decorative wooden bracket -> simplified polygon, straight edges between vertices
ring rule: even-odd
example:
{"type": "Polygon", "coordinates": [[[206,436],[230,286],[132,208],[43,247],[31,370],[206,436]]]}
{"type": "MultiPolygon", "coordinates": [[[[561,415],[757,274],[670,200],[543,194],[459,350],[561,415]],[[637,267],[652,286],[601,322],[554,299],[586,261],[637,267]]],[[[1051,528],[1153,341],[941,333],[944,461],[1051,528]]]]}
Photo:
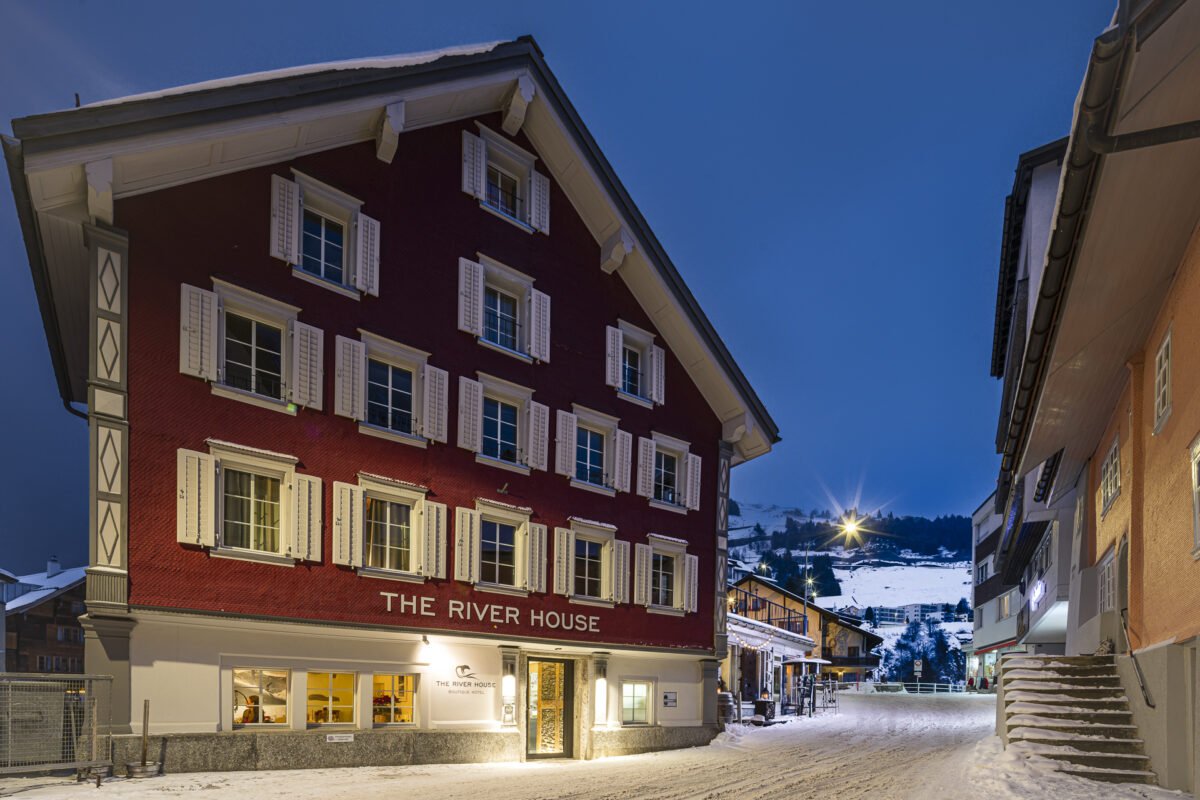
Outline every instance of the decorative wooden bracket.
{"type": "Polygon", "coordinates": [[[515,135],[523,125],[527,108],[535,95],[535,85],[533,79],[526,74],[518,78],[517,83],[508,99],[502,123],[502,129],[510,136],[515,135]]]}
{"type": "Polygon", "coordinates": [[[113,225],[113,194],[112,190],[113,172],[113,165],[112,158],[85,163],[85,171],[87,183],[87,203],[88,213],[94,223],[99,222],[109,225],[113,225]]]}
{"type": "Polygon", "coordinates": [[[405,101],[400,101],[386,106],[376,135],[377,153],[377,158],[386,163],[391,163],[397,149],[399,134],[404,130],[405,112],[405,101]]]}
{"type": "Polygon", "coordinates": [[[602,246],[601,253],[601,269],[607,274],[611,274],[620,267],[627,255],[633,251],[634,247],[632,236],[624,227],[615,232],[602,246]]]}

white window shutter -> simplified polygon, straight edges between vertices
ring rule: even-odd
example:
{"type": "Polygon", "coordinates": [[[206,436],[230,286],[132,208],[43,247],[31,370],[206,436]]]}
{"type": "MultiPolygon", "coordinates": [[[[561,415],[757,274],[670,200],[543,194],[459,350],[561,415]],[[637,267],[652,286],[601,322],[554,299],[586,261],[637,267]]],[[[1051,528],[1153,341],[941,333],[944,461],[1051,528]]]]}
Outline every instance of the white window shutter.
{"type": "Polygon", "coordinates": [[[367,359],[365,343],[338,335],[335,339],[335,399],[334,414],[360,421],[365,419],[365,407],[367,359]]]}
{"type": "Polygon", "coordinates": [[[180,372],[210,381],[217,380],[217,340],[219,299],[216,293],[185,284],[181,284],[180,346],[180,372]]]}
{"type": "Polygon", "coordinates": [[[458,415],[458,447],[478,453],[482,448],[482,433],[483,391],[481,382],[460,376],[460,385],[458,415]]]}
{"type": "Polygon", "coordinates": [[[529,300],[530,339],[529,350],[530,357],[541,362],[550,362],[550,331],[551,309],[550,296],[535,289],[531,289],[529,300]]]}
{"type": "Polygon", "coordinates": [[[272,204],[270,236],[271,234],[270,255],[291,264],[299,264],[300,240],[301,200],[298,184],[277,175],[272,175],[272,204]]]}
{"type": "Polygon", "coordinates": [[[655,403],[661,405],[665,403],[665,353],[664,349],[653,344],[649,349],[650,361],[650,399],[655,403]]]}
{"type": "Polygon", "coordinates": [[[481,521],[480,514],[476,509],[456,508],[455,536],[454,575],[455,580],[472,583],[478,582],[480,569],[480,545],[481,521]]]}
{"type": "Polygon", "coordinates": [[[458,329],[480,337],[483,332],[483,300],[485,289],[485,277],[483,265],[465,258],[459,258],[459,267],[458,329]]]}
{"type": "Polygon", "coordinates": [[[575,466],[577,426],[577,419],[575,415],[569,412],[558,410],[556,424],[556,473],[572,478],[575,478],[575,466]]]}
{"type": "Polygon", "coordinates": [[[211,548],[215,542],[215,523],[216,507],[215,494],[216,464],[213,456],[207,453],[180,449],[177,453],[177,542],[211,548]]]}
{"type": "Polygon", "coordinates": [[[364,214],[358,213],[356,224],[356,245],[355,286],[360,291],[373,296],[379,296],[379,266],[380,230],[378,221],[364,214]]]}
{"type": "Polygon", "coordinates": [[[566,596],[573,594],[574,574],[574,532],[568,528],[555,528],[554,581],[554,593],[566,596]]]}
{"type": "Polygon", "coordinates": [[[621,375],[623,340],[623,334],[619,328],[611,326],[606,326],[606,367],[605,384],[619,389],[622,384],[621,375]]]}
{"type": "Polygon", "coordinates": [[[630,543],[622,540],[613,540],[613,557],[612,572],[613,580],[612,595],[615,603],[629,603],[630,562],[630,543]]]}
{"type": "Polygon", "coordinates": [[[686,612],[695,612],[697,608],[698,593],[699,561],[698,556],[689,554],[684,557],[684,602],[683,607],[686,612]]]}
{"type": "Polygon", "coordinates": [[[638,445],[638,471],[636,493],[641,496],[649,498],[653,497],[655,460],[656,448],[654,440],[639,436],[638,445]]]}
{"type": "Polygon", "coordinates": [[[293,523],[294,533],[292,551],[292,556],[302,561],[319,562],[322,558],[322,527],[323,505],[322,482],[320,478],[308,475],[295,474],[293,486],[293,523]]]}
{"type": "Polygon", "coordinates": [[[431,578],[442,579],[446,578],[446,548],[447,505],[426,500],[423,504],[424,559],[421,574],[431,578]]]}
{"type": "Polygon", "coordinates": [[[527,403],[529,445],[527,449],[527,465],[533,469],[546,470],[548,466],[549,422],[549,406],[532,401],[527,403]]]}
{"type": "Polygon", "coordinates": [[[702,490],[701,477],[702,458],[698,455],[689,453],[686,459],[686,477],[687,485],[685,503],[687,508],[691,510],[699,510],[702,490]]]}
{"type": "Polygon", "coordinates": [[[613,486],[615,490],[622,492],[630,492],[632,452],[632,435],[628,432],[616,430],[614,436],[614,453],[613,486]]]}
{"type": "Polygon", "coordinates": [[[365,495],[361,486],[336,481],[333,486],[333,563],[359,568],[363,563],[363,554],[365,495]]]}
{"type": "Polygon", "coordinates": [[[633,602],[638,605],[648,606],[650,602],[650,592],[652,553],[651,546],[644,544],[634,544],[634,553],[633,594],[633,602]]]}
{"type": "Polygon", "coordinates": [[[527,543],[528,547],[527,560],[527,587],[529,591],[540,592],[546,592],[546,550],[548,535],[548,527],[543,524],[529,523],[528,528],[527,543]]]}
{"type": "Polygon", "coordinates": [[[536,171],[531,171],[530,188],[530,226],[548,235],[550,231],[550,188],[549,179],[544,175],[536,171]]]}
{"type": "Polygon", "coordinates": [[[464,130],[462,141],[462,190],[482,200],[486,198],[486,145],[482,138],[464,130]]]}
{"type": "Polygon", "coordinates": [[[421,426],[423,436],[429,440],[443,443],[447,442],[448,390],[449,372],[426,364],[423,369],[423,402],[421,426]]]}
{"type": "Polygon", "coordinates": [[[297,406],[319,410],[323,407],[323,331],[319,328],[294,320],[291,323],[292,364],[291,399],[297,406]]]}

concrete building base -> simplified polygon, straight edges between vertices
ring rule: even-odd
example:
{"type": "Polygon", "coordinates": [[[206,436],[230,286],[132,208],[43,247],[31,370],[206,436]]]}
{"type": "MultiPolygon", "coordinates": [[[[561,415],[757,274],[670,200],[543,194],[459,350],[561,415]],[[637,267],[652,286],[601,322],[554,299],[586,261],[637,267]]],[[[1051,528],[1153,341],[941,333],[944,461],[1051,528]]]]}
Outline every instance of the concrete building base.
{"type": "MultiPolygon", "coordinates": [[[[353,735],[352,742],[327,741],[327,735],[343,732],[326,730],[307,731],[253,731],[165,734],[150,735],[147,760],[162,762],[164,773],[409,765],[439,763],[475,763],[517,761],[521,759],[521,738],[518,731],[483,732],[394,729],[353,730],[344,733],[353,735]]],[[[141,760],[141,736],[126,735],[113,738],[113,760],[119,772],[123,772],[125,763],[141,760]]]]}
{"type": "Polygon", "coordinates": [[[1130,655],[1119,655],[1116,660],[1118,671],[1129,701],[1129,705],[1150,762],[1149,768],[1157,774],[1159,785],[1166,788],[1189,792],[1197,792],[1197,730],[1198,696],[1197,647],[1194,642],[1185,645],[1171,644],[1151,648],[1136,654],[1154,708],[1146,704],[1130,655]]]}
{"type": "Polygon", "coordinates": [[[593,729],[591,733],[592,750],[591,757],[596,758],[684,748],[707,745],[720,731],[718,724],[695,726],[658,726],[593,729]]]}

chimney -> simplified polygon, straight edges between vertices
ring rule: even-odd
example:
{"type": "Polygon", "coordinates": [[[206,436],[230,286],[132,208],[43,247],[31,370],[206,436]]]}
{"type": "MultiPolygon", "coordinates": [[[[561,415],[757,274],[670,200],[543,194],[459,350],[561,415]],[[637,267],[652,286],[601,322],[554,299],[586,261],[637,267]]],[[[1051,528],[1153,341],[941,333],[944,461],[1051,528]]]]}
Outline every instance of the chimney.
{"type": "Polygon", "coordinates": [[[52,555],[47,563],[46,577],[49,578],[59,574],[62,570],[61,565],[56,556],[52,555]]]}

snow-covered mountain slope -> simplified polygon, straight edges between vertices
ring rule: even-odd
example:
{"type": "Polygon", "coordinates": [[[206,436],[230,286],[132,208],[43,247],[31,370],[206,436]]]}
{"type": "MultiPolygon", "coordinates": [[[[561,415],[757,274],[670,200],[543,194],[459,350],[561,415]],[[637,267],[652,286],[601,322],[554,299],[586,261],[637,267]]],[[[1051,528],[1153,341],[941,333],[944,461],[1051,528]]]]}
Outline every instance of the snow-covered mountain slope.
{"type": "Polygon", "coordinates": [[[826,608],[838,608],[849,605],[864,606],[899,606],[916,603],[946,603],[955,604],[962,598],[971,599],[971,573],[969,561],[949,564],[926,562],[919,565],[878,567],[863,565],[846,568],[834,566],[834,574],[841,585],[842,594],[837,596],[819,597],[816,602],[826,608]]]}

